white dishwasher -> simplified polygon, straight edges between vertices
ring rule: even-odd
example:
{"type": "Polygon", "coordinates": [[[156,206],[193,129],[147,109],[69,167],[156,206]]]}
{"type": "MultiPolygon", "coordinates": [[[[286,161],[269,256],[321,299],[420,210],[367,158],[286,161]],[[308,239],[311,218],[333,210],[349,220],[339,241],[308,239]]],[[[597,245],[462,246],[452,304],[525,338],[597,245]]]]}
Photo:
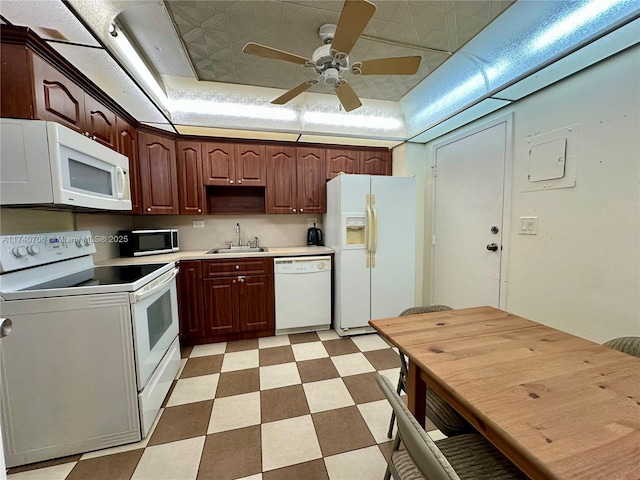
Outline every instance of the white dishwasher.
{"type": "Polygon", "coordinates": [[[302,257],[283,257],[274,259],[275,281],[275,312],[276,334],[298,333],[329,329],[331,325],[331,256],[304,256],[302,257]]]}

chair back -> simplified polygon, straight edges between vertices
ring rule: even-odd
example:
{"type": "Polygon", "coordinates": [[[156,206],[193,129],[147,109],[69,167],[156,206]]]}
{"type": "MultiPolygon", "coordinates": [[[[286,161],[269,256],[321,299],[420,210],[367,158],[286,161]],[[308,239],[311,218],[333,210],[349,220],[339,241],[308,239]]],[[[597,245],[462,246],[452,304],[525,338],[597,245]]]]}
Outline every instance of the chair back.
{"type": "Polygon", "coordinates": [[[608,347],[640,358],[640,337],[630,336],[625,337],[621,337],[612,339],[604,343],[603,345],[608,347]]]}
{"type": "Polygon", "coordinates": [[[401,440],[416,467],[427,480],[460,480],[454,469],[441,452],[433,441],[419,424],[398,395],[387,378],[377,373],[376,380],[395,413],[398,425],[398,435],[395,440],[393,450],[397,450],[401,440]]]}

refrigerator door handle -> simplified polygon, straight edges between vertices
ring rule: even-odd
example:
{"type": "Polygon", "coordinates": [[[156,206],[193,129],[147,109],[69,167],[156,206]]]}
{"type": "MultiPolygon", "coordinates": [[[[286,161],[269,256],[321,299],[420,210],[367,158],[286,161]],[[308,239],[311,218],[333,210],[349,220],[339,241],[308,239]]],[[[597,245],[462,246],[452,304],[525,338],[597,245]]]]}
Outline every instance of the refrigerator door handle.
{"type": "Polygon", "coordinates": [[[373,226],[372,217],[372,213],[370,201],[370,194],[366,194],[366,213],[367,217],[366,222],[366,268],[370,268],[370,262],[372,243],[372,224],[373,226]]]}
{"type": "Polygon", "coordinates": [[[371,196],[372,213],[373,219],[373,233],[372,238],[373,236],[371,251],[372,255],[371,256],[371,267],[375,269],[375,256],[377,251],[378,233],[378,218],[376,204],[375,194],[371,196]]]}

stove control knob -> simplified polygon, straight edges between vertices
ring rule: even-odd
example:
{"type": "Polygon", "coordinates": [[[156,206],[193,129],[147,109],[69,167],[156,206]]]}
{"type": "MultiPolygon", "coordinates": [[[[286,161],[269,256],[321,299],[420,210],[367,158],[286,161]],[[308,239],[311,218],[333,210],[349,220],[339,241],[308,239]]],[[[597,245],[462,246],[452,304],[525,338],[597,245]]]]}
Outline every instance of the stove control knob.
{"type": "Polygon", "coordinates": [[[40,253],[40,247],[37,245],[32,245],[28,247],[27,246],[27,250],[28,254],[32,255],[36,255],[40,253]]]}
{"type": "Polygon", "coordinates": [[[27,249],[23,246],[19,246],[21,247],[16,247],[12,249],[12,252],[15,257],[20,258],[24,257],[28,254],[27,249]]]}

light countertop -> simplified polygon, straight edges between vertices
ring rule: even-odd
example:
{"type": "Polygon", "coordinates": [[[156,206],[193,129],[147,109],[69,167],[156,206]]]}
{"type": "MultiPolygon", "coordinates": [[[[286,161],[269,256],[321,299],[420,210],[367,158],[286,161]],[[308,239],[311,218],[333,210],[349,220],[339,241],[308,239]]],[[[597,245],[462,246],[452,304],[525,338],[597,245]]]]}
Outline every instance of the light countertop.
{"type": "Polygon", "coordinates": [[[266,257],[300,256],[327,255],[335,252],[332,248],[321,246],[300,246],[298,247],[264,247],[266,251],[260,252],[236,252],[213,254],[206,254],[210,250],[195,250],[181,251],[168,254],[150,255],[138,257],[116,257],[96,262],[96,265],[130,265],[175,262],[182,260],[210,260],[230,258],[266,257]]]}

